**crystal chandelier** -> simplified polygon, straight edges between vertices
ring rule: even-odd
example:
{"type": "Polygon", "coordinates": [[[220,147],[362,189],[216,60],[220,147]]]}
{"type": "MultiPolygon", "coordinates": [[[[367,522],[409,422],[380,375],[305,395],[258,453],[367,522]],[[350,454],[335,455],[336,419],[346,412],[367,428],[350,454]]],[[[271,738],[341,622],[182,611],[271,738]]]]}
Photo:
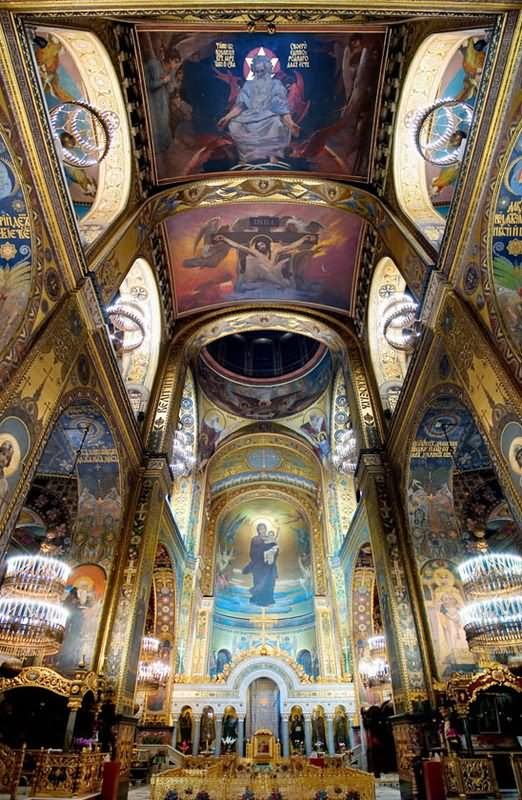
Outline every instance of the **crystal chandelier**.
{"type": "Polygon", "coordinates": [[[460,615],[470,650],[478,655],[515,654],[519,652],[522,645],[522,596],[515,593],[522,592],[522,557],[516,555],[488,553],[485,542],[479,542],[481,551],[478,555],[463,562],[457,567],[464,591],[470,602],[461,609],[460,615]]]}
{"type": "Polygon", "coordinates": [[[386,340],[392,348],[408,353],[412,352],[421,333],[417,318],[418,306],[411,297],[404,294],[395,294],[383,311],[383,333],[386,340]]]}
{"type": "Polygon", "coordinates": [[[385,642],[385,637],[381,634],[373,636],[368,639],[368,647],[371,655],[384,659],[386,647],[385,642]]]}
{"type": "Polygon", "coordinates": [[[23,658],[35,655],[43,656],[57,653],[62,643],[68,612],[61,603],[70,568],[59,560],[38,555],[31,556],[19,555],[7,559],[5,577],[0,592],[0,650],[7,654],[23,658]]]}
{"type": "Polygon", "coordinates": [[[156,656],[159,652],[160,644],[160,640],[154,637],[150,636],[145,636],[142,640],[142,652],[143,656],[156,656]]]}
{"type": "Polygon", "coordinates": [[[172,455],[172,460],[170,465],[175,479],[188,476],[193,470],[196,460],[193,451],[193,439],[192,434],[189,434],[181,427],[175,432],[174,437],[172,455]]]}
{"type": "Polygon", "coordinates": [[[349,426],[336,433],[335,442],[335,448],[332,457],[332,461],[336,469],[340,472],[346,474],[354,474],[357,462],[357,443],[353,429],[349,426]]]}
{"type": "Polygon", "coordinates": [[[107,308],[107,315],[114,328],[124,336],[121,342],[117,335],[111,333],[111,339],[116,347],[121,348],[121,352],[131,352],[139,348],[145,340],[146,333],[145,328],[145,324],[142,313],[129,303],[120,302],[107,308]]]}
{"type": "Polygon", "coordinates": [[[119,119],[115,112],[108,110],[102,111],[87,101],[78,99],[62,102],[53,107],[49,113],[52,130],[54,135],[59,142],[63,160],[68,166],[84,169],[100,164],[106,157],[113,143],[115,133],[119,126],[119,119]]]}
{"type": "Polygon", "coordinates": [[[389,682],[390,675],[389,664],[384,658],[362,658],[359,662],[359,671],[363,684],[368,687],[372,687],[389,682]]]}
{"type": "Polygon", "coordinates": [[[138,665],[137,678],[138,688],[145,689],[156,689],[166,684],[170,673],[170,667],[164,662],[156,660],[154,661],[140,661],[138,665]]]}

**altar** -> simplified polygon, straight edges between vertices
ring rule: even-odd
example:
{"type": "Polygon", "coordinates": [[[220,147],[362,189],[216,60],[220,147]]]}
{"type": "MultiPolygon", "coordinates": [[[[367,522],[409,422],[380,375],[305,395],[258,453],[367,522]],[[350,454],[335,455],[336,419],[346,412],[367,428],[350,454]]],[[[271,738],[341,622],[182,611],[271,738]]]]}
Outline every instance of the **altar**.
{"type": "MultiPolygon", "coordinates": [[[[282,800],[314,800],[318,795],[338,798],[342,800],[375,800],[375,781],[373,775],[353,768],[342,766],[338,760],[321,767],[313,766],[302,756],[281,759],[274,747],[272,760],[268,760],[266,751],[260,754],[254,741],[251,750],[267,760],[263,761],[252,758],[244,758],[234,755],[211,758],[189,758],[183,767],[164,771],[151,777],[151,800],[178,800],[189,796],[197,800],[267,800],[275,796],[282,800]]],[[[263,745],[261,736],[256,745],[263,745]]]]}

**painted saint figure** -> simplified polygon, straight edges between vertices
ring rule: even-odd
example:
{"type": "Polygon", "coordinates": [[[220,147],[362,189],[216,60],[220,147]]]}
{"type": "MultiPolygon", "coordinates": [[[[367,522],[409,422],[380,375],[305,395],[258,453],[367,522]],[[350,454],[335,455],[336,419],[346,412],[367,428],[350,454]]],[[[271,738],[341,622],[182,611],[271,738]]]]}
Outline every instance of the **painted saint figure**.
{"type": "Polygon", "coordinates": [[[250,561],[242,570],[243,574],[252,574],[253,580],[250,602],[261,607],[275,604],[274,594],[275,582],[278,576],[277,567],[277,559],[279,548],[277,543],[278,533],[269,532],[267,526],[264,522],[258,522],[256,529],[256,535],[252,538],[250,546],[250,561]]]}
{"type": "Polygon", "coordinates": [[[257,162],[268,162],[275,164],[283,160],[292,136],[299,136],[300,127],[293,121],[288,100],[288,93],[282,81],[272,75],[271,59],[263,55],[256,55],[252,62],[253,80],[247,80],[239,93],[236,103],[228,113],[219,120],[218,128],[228,128],[238,150],[240,162],[244,164],[251,164],[257,162]]]}

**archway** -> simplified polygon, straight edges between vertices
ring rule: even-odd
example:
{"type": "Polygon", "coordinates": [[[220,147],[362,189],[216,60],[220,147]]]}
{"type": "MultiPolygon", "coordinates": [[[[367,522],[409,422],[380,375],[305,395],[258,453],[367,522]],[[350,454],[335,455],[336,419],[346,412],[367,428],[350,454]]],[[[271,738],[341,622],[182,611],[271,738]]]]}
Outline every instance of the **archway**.
{"type": "Polygon", "coordinates": [[[119,458],[111,428],[101,408],[93,402],[73,402],[62,413],[56,422],[43,453],[8,546],[8,554],[40,554],[64,560],[73,568],[67,582],[64,603],[69,613],[62,646],[56,656],[48,656],[46,662],[64,673],[74,672],[80,663],[94,669],[98,655],[99,624],[106,596],[108,581],[113,573],[121,520],[121,495],[119,458]]]}
{"type": "Polygon", "coordinates": [[[276,738],[280,739],[280,720],[281,702],[279,689],[276,683],[269,677],[258,677],[251,681],[248,690],[246,729],[247,736],[250,740],[257,731],[262,729],[269,730],[276,738]]]}
{"type": "Polygon", "coordinates": [[[422,592],[438,675],[441,680],[455,671],[471,671],[476,659],[469,650],[459,613],[466,600],[457,570],[458,564],[477,553],[477,543],[484,542],[493,551],[522,553],[522,531],[515,521],[497,476],[486,444],[470,411],[459,398],[458,390],[446,385],[437,391],[419,416],[420,420],[410,454],[407,496],[410,536],[422,592]]]}

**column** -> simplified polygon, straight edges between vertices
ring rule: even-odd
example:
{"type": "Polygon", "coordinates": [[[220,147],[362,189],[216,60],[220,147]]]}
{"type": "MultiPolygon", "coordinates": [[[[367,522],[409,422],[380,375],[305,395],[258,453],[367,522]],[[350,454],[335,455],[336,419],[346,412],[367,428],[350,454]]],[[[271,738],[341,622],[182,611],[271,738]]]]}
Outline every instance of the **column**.
{"type": "Polygon", "coordinates": [[[174,719],[173,723],[173,727],[171,745],[174,748],[176,748],[177,740],[177,715],[174,719]]]}
{"type": "Polygon", "coordinates": [[[282,748],[282,755],[284,758],[288,758],[290,754],[289,751],[289,716],[285,714],[286,715],[282,715],[282,742],[281,740],[282,748]]]}
{"type": "Polygon", "coordinates": [[[311,713],[306,711],[304,715],[305,719],[305,745],[306,755],[310,757],[312,750],[312,728],[311,713]]]}
{"type": "Polygon", "coordinates": [[[239,756],[243,758],[244,752],[244,743],[245,721],[245,716],[238,716],[238,736],[236,746],[236,750],[239,756]]]}
{"type": "Polygon", "coordinates": [[[66,751],[70,749],[72,744],[73,736],[77,715],[77,709],[75,708],[69,710],[64,743],[64,748],[66,751]]]}
{"type": "Polygon", "coordinates": [[[327,748],[330,755],[334,755],[335,753],[334,733],[333,724],[333,716],[328,714],[326,718],[327,728],[326,732],[327,736],[327,748]]]}
{"type": "Polygon", "coordinates": [[[215,714],[215,743],[214,741],[215,748],[214,753],[216,756],[221,754],[221,747],[223,718],[223,714],[215,714]]]}
{"type": "Polygon", "coordinates": [[[201,715],[193,714],[192,737],[192,754],[197,756],[199,752],[200,738],[201,715]]]}

